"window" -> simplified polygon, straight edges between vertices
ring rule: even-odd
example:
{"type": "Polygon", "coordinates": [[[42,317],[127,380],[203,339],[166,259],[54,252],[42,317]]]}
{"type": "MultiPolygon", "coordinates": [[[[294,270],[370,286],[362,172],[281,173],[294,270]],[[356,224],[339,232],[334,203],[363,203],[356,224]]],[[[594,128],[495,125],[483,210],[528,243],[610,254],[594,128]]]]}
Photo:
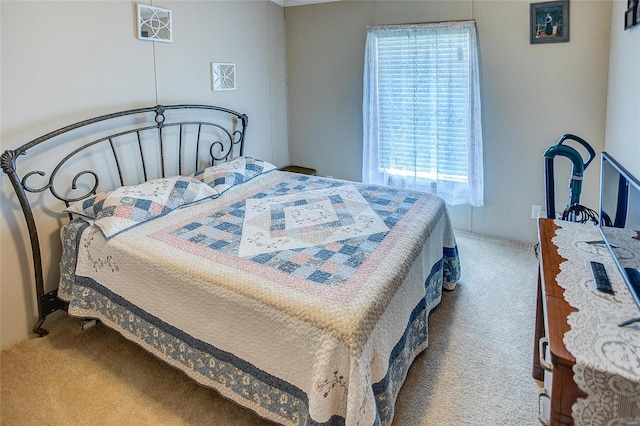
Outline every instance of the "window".
{"type": "Polygon", "coordinates": [[[460,204],[483,205],[482,139],[476,30],[474,21],[412,25],[377,26],[368,28],[365,57],[363,113],[364,136],[363,153],[363,182],[403,187],[435,193],[451,205],[460,204]]]}

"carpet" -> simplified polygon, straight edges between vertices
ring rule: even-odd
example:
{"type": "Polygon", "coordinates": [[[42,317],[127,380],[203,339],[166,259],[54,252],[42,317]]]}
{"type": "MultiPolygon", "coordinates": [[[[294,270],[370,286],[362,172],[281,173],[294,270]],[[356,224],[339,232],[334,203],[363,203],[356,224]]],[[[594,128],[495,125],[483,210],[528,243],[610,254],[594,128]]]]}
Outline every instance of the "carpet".
{"type": "MultiPolygon", "coordinates": [[[[530,377],[535,311],[537,264],[531,244],[456,231],[462,267],[462,278],[454,292],[444,292],[442,303],[429,316],[429,348],[414,361],[397,401],[394,426],[456,425],[537,425],[537,383],[530,377]]],[[[267,425],[271,423],[225,399],[214,391],[198,385],[182,373],[168,366],[115,332],[101,325],[83,331],[78,320],[66,317],[45,325],[51,334],[44,338],[29,338],[2,352],[0,356],[0,425],[111,425],[115,424],[164,425],[267,425]]]]}

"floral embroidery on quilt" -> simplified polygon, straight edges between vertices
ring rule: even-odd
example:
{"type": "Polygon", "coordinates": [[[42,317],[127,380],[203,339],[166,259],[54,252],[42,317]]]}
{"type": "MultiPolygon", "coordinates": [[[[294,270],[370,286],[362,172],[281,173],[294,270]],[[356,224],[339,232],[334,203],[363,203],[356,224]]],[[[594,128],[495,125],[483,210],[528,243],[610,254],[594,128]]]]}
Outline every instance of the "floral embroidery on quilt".
{"type": "Polygon", "coordinates": [[[87,234],[83,236],[82,242],[84,247],[86,250],[87,259],[93,267],[96,272],[102,269],[107,268],[111,270],[111,272],[118,272],[119,268],[112,256],[108,255],[103,258],[99,257],[94,257],[91,253],[91,245],[94,240],[95,236],[99,233],[99,229],[91,229],[87,234]]]}
{"type": "Polygon", "coordinates": [[[338,371],[333,371],[333,377],[322,381],[317,381],[315,385],[315,389],[317,393],[322,393],[324,398],[327,398],[332,390],[338,385],[345,390],[347,388],[344,379],[345,379],[343,375],[338,375],[338,371]]]}

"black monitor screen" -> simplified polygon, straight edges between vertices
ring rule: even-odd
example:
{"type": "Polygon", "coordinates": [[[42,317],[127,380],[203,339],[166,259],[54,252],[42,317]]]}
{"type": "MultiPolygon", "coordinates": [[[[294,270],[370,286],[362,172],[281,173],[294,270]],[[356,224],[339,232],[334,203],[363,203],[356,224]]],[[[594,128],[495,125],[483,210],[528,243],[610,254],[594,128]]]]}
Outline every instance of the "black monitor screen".
{"type": "Polygon", "coordinates": [[[635,300],[636,304],[640,307],[640,183],[608,154],[603,152],[601,170],[600,207],[600,230],[607,245],[612,254],[621,273],[635,300]]]}

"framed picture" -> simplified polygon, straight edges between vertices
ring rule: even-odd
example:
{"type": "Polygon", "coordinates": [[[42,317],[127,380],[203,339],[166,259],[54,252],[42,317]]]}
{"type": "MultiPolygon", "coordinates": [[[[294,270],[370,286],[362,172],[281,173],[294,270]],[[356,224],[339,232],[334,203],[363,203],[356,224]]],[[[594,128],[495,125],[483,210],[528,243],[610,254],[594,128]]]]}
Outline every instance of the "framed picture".
{"type": "Polygon", "coordinates": [[[634,25],[634,21],[635,17],[632,9],[627,9],[625,13],[625,19],[624,17],[625,23],[625,27],[624,25],[625,30],[630,28],[634,25]]]}
{"type": "Polygon", "coordinates": [[[530,3],[530,43],[535,44],[569,42],[569,0],[563,1],[555,1],[536,3],[530,3]]]}
{"type": "Polygon", "coordinates": [[[163,42],[172,43],[172,18],[170,10],[150,6],[143,4],[137,4],[137,38],[143,40],[163,42]]]}
{"type": "Polygon", "coordinates": [[[625,24],[624,26],[625,30],[628,29],[637,24],[640,23],[640,19],[639,18],[638,13],[640,13],[640,7],[638,7],[638,0],[628,0],[628,5],[624,18],[625,24]]]}
{"type": "Polygon", "coordinates": [[[235,63],[215,63],[211,62],[212,84],[212,91],[223,91],[236,90],[236,70],[235,63]]]}

